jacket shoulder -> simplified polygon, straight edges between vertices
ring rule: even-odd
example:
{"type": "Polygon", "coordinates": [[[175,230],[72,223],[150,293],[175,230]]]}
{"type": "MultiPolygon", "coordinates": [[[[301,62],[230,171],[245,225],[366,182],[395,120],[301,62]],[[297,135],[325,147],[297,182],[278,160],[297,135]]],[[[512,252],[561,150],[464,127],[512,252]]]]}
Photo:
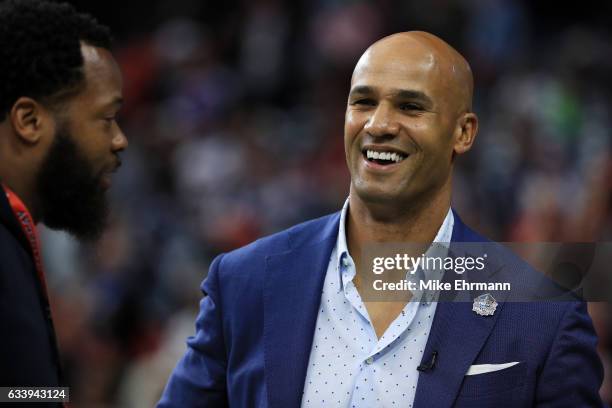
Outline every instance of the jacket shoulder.
{"type": "Polygon", "coordinates": [[[572,291],[557,284],[549,275],[551,271],[537,269],[520,255],[522,248],[515,246],[493,241],[483,236],[463,223],[455,212],[455,218],[458,222],[455,232],[453,245],[462,252],[470,253],[474,256],[481,256],[485,254],[491,275],[487,278],[493,282],[510,283],[512,288],[508,300],[516,302],[528,302],[545,303],[559,301],[580,301],[579,297],[572,291]]]}

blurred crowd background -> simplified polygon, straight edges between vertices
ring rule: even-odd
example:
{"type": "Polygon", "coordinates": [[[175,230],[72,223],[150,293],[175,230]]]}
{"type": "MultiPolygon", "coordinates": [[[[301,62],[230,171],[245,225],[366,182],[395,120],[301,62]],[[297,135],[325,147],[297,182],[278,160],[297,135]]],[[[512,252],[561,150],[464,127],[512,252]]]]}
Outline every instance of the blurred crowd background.
{"type": "MultiPolygon", "coordinates": [[[[119,120],[131,143],[112,187],[114,214],[108,233],[95,245],[80,245],[62,233],[43,230],[43,244],[55,320],[74,407],[149,407],[155,404],[171,371],[185,349],[185,339],[192,334],[201,294],[199,287],[214,256],[302,221],[338,210],[347,196],[349,183],[343,152],[343,119],[351,72],[358,58],[368,45],[385,34],[415,29],[426,30],[439,35],[468,57],[476,78],[475,109],[480,118],[480,130],[474,150],[459,159],[455,179],[454,205],[466,222],[498,241],[608,241],[612,239],[612,61],[611,4],[586,1],[576,3],[485,0],[378,1],[338,0],[291,1],[263,0],[212,2],[193,0],[109,1],[72,3],[81,11],[87,11],[112,28],[116,39],[114,52],[124,73],[126,103],[119,120]]],[[[600,353],[608,369],[601,395],[612,402],[610,368],[612,340],[610,303],[594,303],[589,306],[600,337],[600,353]]]]}

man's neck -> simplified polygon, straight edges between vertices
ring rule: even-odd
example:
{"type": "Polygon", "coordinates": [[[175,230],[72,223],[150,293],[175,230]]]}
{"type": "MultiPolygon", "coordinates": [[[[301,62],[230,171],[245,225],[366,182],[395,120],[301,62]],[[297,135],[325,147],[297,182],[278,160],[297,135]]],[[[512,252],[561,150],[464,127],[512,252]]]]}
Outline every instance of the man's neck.
{"type": "Polygon", "coordinates": [[[351,194],[349,201],[349,209],[346,228],[348,248],[353,258],[358,258],[365,244],[370,243],[399,243],[404,242],[429,244],[433,241],[450,208],[450,189],[441,193],[419,206],[412,206],[399,209],[390,208],[386,211],[379,205],[374,208],[365,203],[355,194],[351,194]],[[384,211],[385,217],[381,215],[384,211]]]}

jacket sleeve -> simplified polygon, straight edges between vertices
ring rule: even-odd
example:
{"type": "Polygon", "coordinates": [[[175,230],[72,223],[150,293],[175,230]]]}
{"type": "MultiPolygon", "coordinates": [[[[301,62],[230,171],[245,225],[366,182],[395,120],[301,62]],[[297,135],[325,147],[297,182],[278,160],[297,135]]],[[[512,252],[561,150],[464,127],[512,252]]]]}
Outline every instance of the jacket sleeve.
{"type": "Polygon", "coordinates": [[[187,340],[187,351],[178,363],[170,377],[157,407],[161,408],[178,407],[184,408],[197,407],[228,407],[226,384],[226,351],[223,337],[221,304],[219,282],[219,269],[223,255],[219,255],[211,264],[208,276],[204,281],[201,288],[205,295],[200,304],[200,311],[196,321],[196,334],[187,340]]]}
{"type": "Polygon", "coordinates": [[[585,302],[570,302],[560,323],[548,357],[539,377],[536,393],[536,407],[603,407],[599,392],[603,378],[603,370],[601,362],[596,350],[597,339],[585,302]]]}

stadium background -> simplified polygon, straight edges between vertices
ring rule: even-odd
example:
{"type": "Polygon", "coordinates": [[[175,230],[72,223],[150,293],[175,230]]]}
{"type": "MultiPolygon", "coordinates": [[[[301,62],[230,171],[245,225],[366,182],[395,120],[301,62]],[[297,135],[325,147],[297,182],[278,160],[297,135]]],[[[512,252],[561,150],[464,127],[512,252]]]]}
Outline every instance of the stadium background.
{"type": "MultiPolygon", "coordinates": [[[[393,32],[420,28],[440,35],[464,54],[471,63],[476,79],[475,110],[480,118],[480,131],[473,151],[459,159],[455,179],[454,205],[468,224],[499,241],[608,241],[612,239],[612,103],[612,3],[585,1],[576,3],[485,0],[378,1],[321,0],[288,2],[273,0],[207,2],[194,0],[110,1],[70,2],[112,28],[116,39],[114,52],[124,73],[126,103],[119,120],[131,144],[112,189],[115,214],[106,236],[97,245],[81,246],[62,233],[43,230],[43,244],[59,341],[75,407],[150,407],[155,403],[173,366],[184,351],[184,339],[193,333],[201,283],[214,256],[304,220],[338,210],[347,196],[349,179],[344,160],[342,136],[345,103],[351,71],[359,55],[376,39],[393,32]]],[[[608,370],[601,395],[612,402],[610,373],[611,321],[610,304],[594,303],[590,309],[600,336],[600,351],[608,370]]]]}

